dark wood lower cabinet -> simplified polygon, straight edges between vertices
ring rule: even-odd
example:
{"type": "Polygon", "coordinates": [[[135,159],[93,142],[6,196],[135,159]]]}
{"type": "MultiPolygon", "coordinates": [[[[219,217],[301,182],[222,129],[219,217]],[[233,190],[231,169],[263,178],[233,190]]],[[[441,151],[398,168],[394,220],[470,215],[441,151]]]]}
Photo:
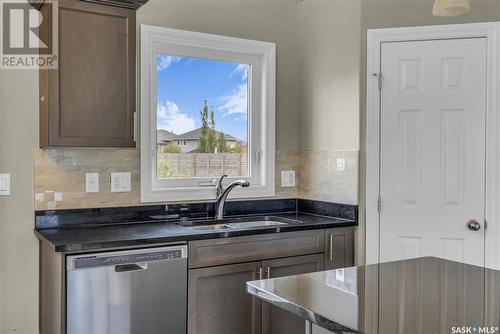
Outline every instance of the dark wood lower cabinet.
{"type": "Polygon", "coordinates": [[[246,282],[259,279],[259,271],[261,267],[261,261],[240,264],[228,265],[189,270],[188,295],[188,334],[260,334],[261,302],[246,292],[246,282]]]}
{"type": "Polygon", "coordinates": [[[260,279],[260,270],[263,274],[263,278],[270,277],[278,277],[319,271],[324,268],[324,261],[323,254],[300,256],[257,262],[219,266],[189,270],[188,307],[188,334],[303,334],[305,330],[304,320],[290,313],[262,302],[258,299],[253,297],[246,292],[246,281],[260,279]]]}
{"type": "Polygon", "coordinates": [[[334,228],[325,230],[325,270],[329,270],[339,268],[349,267],[354,265],[354,229],[349,227],[347,228],[334,228]]]}
{"type": "Polygon", "coordinates": [[[188,308],[188,334],[304,334],[306,330],[304,319],[255,298],[246,292],[246,282],[253,280],[301,274],[335,268],[352,266],[354,257],[353,228],[335,228],[333,229],[284,233],[280,235],[270,235],[195,241],[189,243],[188,308]],[[234,265],[229,261],[239,262],[234,265]]]}
{"type": "MultiPolygon", "coordinates": [[[[264,261],[261,263],[267,278],[272,278],[301,274],[324,270],[324,258],[323,254],[317,254],[315,255],[310,255],[264,261]]],[[[262,334],[305,334],[305,324],[304,319],[279,308],[264,302],[262,304],[262,334]]]]}

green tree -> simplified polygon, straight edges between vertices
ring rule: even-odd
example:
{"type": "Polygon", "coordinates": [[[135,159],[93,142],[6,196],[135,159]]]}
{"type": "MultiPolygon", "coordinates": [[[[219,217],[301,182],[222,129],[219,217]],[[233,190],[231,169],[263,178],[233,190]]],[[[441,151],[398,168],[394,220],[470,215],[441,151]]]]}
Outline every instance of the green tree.
{"type": "Polygon", "coordinates": [[[204,100],[203,108],[200,112],[201,122],[201,133],[198,142],[198,153],[223,153],[230,152],[231,148],[227,144],[224,133],[216,131],[216,125],[215,114],[213,110],[209,112],[208,104],[207,100],[204,100]]]}
{"type": "Polygon", "coordinates": [[[163,179],[174,177],[174,173],[175,174],[173,170],[166,160],[158,160],[157,164],[158,172],[158,178],[163,179]]]}
{"type": "Polygon", "coordinates": [[[173,142],[164,147],[164,152],[167,153],[181,153],[181,148],[175,143],[173,142]]]}
{"type": "Polygon", "coordinates": [[[228,151],[228,148],[224,133],[223,132],[219,132],[217,140],[217,152],[222,153],[224,153],[228,151]]]}
{"type": "Polygon", "coordinates": [[[208,133],[207,147],[209,153],[215,153],[217,148],[217,134],[215,128],[216,123],[215,122],[215,115],[213,111],[210,112],[210,117],[208,133]]]}
{"type": "Polygon", "coordinates": [[[207,100],[204,100],[204,105],[201,111],[200,112],[200,116],[202,125],[201,128],[201,133],[198,142],[198,152],[201,153],[209,153],[208,140],[210,130],[209,125],[208,114],[209,116],[208,109],[208,105],[207,100]]]}
{"type": "Polygon", "coordinates": [[[246,147],[241,145],[237,143],[235,146],[229,147],[228,148],[226,151],[228,153],[246,153],[246,147]]]}

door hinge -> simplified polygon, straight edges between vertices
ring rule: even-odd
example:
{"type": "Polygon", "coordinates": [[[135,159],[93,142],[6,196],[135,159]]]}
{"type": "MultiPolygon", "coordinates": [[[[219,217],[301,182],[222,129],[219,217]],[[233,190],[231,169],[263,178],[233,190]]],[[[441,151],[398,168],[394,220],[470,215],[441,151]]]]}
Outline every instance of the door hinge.
{"type": "Polygon", "coordinates": [[[379,214],[381,211],[381,197],[379,196],[377,200],[377,210],[379,214]]]}
{"type": "Polygon", "coordinates": [[[133,115],[133,141],[136,142],[137,142],[137,112],[134,112],[133,115]]]}
{"type": "Polygon", "coordinates": [[[378,73],[378,86],[379,90],[382,90],[382,73],[380,73],[382,72],[378,73]]]}

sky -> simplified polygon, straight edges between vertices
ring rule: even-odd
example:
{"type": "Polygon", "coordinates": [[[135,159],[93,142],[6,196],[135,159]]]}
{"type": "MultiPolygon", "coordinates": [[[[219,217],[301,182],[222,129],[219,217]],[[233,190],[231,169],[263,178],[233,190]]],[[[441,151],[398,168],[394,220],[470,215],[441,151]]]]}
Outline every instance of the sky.
{"type": "Polygon", "coordinates": [[[157,128],[166,130],[181,134],[197,128],[201,126],[200,112],[202,108],[204,99],[208,101],[209,110],[214,110],[216,123],[216,130],[224,132],[242,140],[247,141],[247,107],[248,103],[247,84],[247,76],[249,65],[215,61],[211,60],[180,57],[158,54],[157,59],[157,128]]]}

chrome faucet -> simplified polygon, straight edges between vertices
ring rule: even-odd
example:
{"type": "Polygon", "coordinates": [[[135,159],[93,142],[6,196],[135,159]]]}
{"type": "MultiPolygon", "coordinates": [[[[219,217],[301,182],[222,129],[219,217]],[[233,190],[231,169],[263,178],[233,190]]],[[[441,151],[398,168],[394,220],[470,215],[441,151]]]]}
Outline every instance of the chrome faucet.
{"type": "Polygon", "coordinates": [[[224,213],[224,207],[227,197],[232,189],[238,186],[245,188],[250,186],[249,182],[245,180],[238,180],[231,182],[224,190],[222,183],[223,179],[228,175],[223,175],[219,180],[216,186],[216,190],[217,198],[215,204],[215,220],[222,220],[224,213]]]}

